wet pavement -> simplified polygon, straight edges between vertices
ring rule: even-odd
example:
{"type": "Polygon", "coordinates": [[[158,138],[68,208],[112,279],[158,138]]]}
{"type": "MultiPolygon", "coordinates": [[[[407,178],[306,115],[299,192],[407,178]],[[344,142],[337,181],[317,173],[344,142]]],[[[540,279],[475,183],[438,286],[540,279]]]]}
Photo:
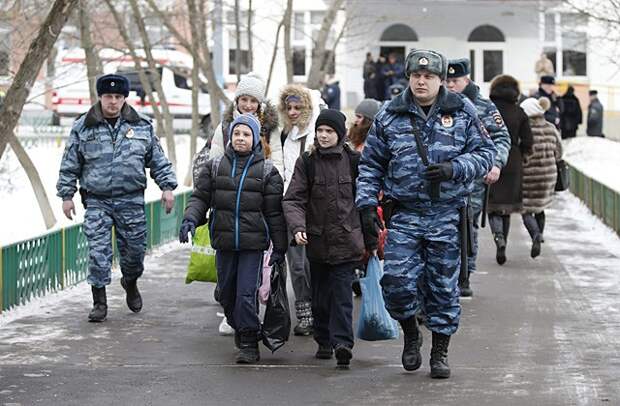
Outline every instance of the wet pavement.
{"type": "Polygon", "coordinates": [[[183,284],[189,249],[173,244],[147,258],[147,269],[140,285],[145,303],[143,312],[134,315],[126,307],[117,271],[108,294],[110,307],[106,323],[98,324],[87,323],[91,292],[86,284],[43,300],[7,324],[0,319],[0,405],[377,405],[620,405],[620,304],[617,298],[620,279],[620,251],[608,248],[591,236],[592,227],[575,216],[575,204],[571,198],[562,194],[548,213],[542,256],[534,260],[529,257],[529,238],[518,216],[514,216],[507,249],[508,261],[503,267],[496,264],[489,229],[482,229],[478,273],[471,278],[475,296],[462,301],[463,313],[460,329],[452,339],[449,356],[453,376],[447,380],[430,380],[428,364],[430,333],[424,330],[423,367],[414,373],[405,372],[400,365],[401,340],[374,342],[357,341],[350,371],[336,370],[334,361],[321,361],[314,358],[315,345],[311,338],[294,337],[274,355],[261,346],[261,362],[256,366],[234,365],[235,351],[232,338],[218,335],[219,318],[211,284],[183,284]]]}

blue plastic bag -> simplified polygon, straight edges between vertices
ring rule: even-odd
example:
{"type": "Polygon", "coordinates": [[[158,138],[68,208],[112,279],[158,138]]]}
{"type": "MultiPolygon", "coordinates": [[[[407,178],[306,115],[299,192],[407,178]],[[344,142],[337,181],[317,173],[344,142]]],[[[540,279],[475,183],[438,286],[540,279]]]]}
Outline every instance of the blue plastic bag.
{"type": "Polygon", "coordinates": [[[377,256],[372,256],[368,263],[365,277],[360,279],[360,283],[362,292],[362,301],[360,314],[357,329],[357,337],[363,340],[372,341],[395,339],[399,337],[399,332],[398,323],[391,318],[385,307],[380,284],[380,280],[383,274],[382,266],[377,256]]]}

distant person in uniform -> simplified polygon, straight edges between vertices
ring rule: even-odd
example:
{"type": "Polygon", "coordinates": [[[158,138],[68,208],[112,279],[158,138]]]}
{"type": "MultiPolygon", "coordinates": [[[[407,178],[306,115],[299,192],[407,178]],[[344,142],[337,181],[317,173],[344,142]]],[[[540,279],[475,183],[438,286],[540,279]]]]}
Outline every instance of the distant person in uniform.
{"type": "Polygon", "coordinates": [[[603,121],[604,111],[603,106],[598,98],[598,92],[595,90],[590,90],[589,93],[590,99],[590,103],[588,107],[587,128],[587,135],[589,136],[604,137],[603,130],[603,121]]]}
{"type": "Polygon", "coordinates": [[[177,186],[177,180],[171,164],[164,154],[150,119],[136,112],[126,101],[129,91],[129,81],[123,76],[111,74],[102,76],[97,80],[96,87],[99,100],[86,114],[77,119],[73,125],[62,160],[56,194],[64,201],[62,205],[65,216],[71,220],[75,212],[73,197],[78,189],[78,181],[86,210],[83,228],[89,247],[88,282],[91,286],[94,306],[88,316],[90,322],[103,322],[107,315],[106,286],[111,283],[112,250],[112,227],[114,227],[119,252],[122,277],[120,282],[126,293],[126,301],[130,311],[139,312],[142,308],[142,299],[137,286],[137,281],[142,275],[147,236],[144,195],[147,184],[145,168],[150,168],[150,175],[162,191],[162,200],[167,214],[172,210],[175,200],[172,192],[177,186]]]}
{"type": "Polygon", "coordinates": [[[545,113],[545,119],[552,124],[558,129],[560,128],[560,109],[557,95],[555,92],[555,77],[549,75],[545,75],[540,78],[538,91],[532,96],[537,99],[544,97],[548,98],[551,102],[551,106],[545,113]]]}

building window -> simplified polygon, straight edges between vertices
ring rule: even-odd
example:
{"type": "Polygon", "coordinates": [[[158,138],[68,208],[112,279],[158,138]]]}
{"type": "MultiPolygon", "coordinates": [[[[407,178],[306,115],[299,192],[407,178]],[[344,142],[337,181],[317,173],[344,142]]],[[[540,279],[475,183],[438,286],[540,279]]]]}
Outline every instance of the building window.
{"type": "MultiPolygon", "coordinates": [[[[241,38],[240,63],[240,74],[246,74],[250,72],[249,62],[250,60],[250,54],[247,37],[247,31],[240,31],[241,38]]],[[[237,48],[236,33],[235,29],[231,29],[229,32],[229,48],[228,52],[229,60],[229,68],[228,70],[230,75],[236,75],[237,48]]]]}
{"type": "Polygon", "coordinates": [[[294,14],[294,20],[293,29],[294,33],[293,35],[293,39],[297,41],[302,40],[304,40],[304,34],[305,26],[304,17],[305,19],[304,13],[299,12],[294,14]]]}
{"type": "Polygon", "coordinates": [[[494,78],[499,75],[503,74],[503,51],[499,50],[483,50],[483,78],[484,82],[490,82],[494,78]]]}
{"type": "Polygon", "coordinates": [[[586,54],[587,46],[587,33],[585,32],[588,22],[587,17],[575,14],[561,14],[562,32],[562,74],[566,76],[587,76],[587,58],[586,54]]]}
{"type": "Polygon", "coordinates": [[[556,40],[556,26],[555,19],[556,15],[552,13],[546,13],[544,16],[544,40],[547,41],[552,42],[556,40]]]}
{"type": "Polygon", "coordinates": [[[311,25],[321,25],[325,16],[325,12],[321,11],[312,11],[310,14],[311,25]]]}
{"type": "Polygon", "coordinates": [[[0,50],[0,76],[8,76],[10,72],[10,65],[9,52],[8,52],[4,50],[0,50]]]}
{"type": "Polygon", "coordinates": [[[305,47],[295,46],[293,49],[293,74],[299,76],[304,76],[306,73],[306,62],[305,64],[306,56],[306,52],[305,47]]]}
{"type": "Polygon", "coordinates": [[[482,25],[475,28],[470,34],[468,40],[470,42],[504,42],[505,40],[504,34],[497,28],[493,26],[489,25],[482,25]]]}
{"type": "Polygon", "coordinates": [[[552,62],[554,70],[554,72],[557,72],[557,51],[556,47],[546,47],[542,50],[547,57],[552,62]]]}
{"type": "Polygon", "coordinates": [[[418,41],[418,37],[415,31],[410,27],[404,24],[394,24],[389,27],[383,32],[381,36],[380,41],[401,41],[405,42],[418,41]]]}

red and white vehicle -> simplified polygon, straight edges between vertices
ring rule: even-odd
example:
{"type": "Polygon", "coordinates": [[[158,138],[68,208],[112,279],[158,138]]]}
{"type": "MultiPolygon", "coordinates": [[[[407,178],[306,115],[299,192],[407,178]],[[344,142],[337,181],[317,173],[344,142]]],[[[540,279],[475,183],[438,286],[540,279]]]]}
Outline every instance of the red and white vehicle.
{"type": "MultiPolygon", "coordinates": [[[[61,117],[75,117],[88,111],[91,105],[84,53],[82,49],[74,49],[59,56],[57,62],[57,74],[53,86],[52,109],[61,117]]],[[[191,101],[191,79],[188,78],[193,62],[191,56],[178,51],[170,50],[153,50],[153,54],[157,63],[162,88],[169,106],[170,111],[175,119],[191,119],[192,106],[191,101]]],[[[127,100],[138,111],[149,116],[153,116],[152,102],[144,97],[144,91],[135,68],[134,61],[130,56],[115,50],[103,49],[99,54],[104,73],[118,73],[124,75],[130,80],[131,90],[127,100]]],[[[210,101],[206,86],[201,86],[198,98],[198,107],[203,129],[210,128],[210,101]]]]}

